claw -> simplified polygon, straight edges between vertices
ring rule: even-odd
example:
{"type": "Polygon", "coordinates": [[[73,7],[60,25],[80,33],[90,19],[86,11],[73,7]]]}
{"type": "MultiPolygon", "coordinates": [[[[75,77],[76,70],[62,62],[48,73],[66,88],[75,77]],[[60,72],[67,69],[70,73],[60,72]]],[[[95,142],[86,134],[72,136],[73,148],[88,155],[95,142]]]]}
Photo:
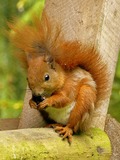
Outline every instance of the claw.
{"type": "Polygon", "coordinates": [[[62,135],[63,137],[62,138],[63,140],[67,138],[68,139],[68,143],[71,144],[72,140],[73,130],[67,126],[64,127],[58,126],[56,127],[55,127],[54,131],[55,129],[56,133],[57,131],[60,136],[62,135]]]}
{"type": "Polygon", "coordinates": [[[56,128],[60,126],[64,126],[62,124],[56,123],[52,123],[54,124],[49,124],[45,126],[48,128],[54,128],[55,131],[55,127],[56,128]]]}
{"type": "Polygon", "coordinates": [[[68,138],[68,143],[71,144],[72,142],[72,134],[65,133],[63,137],[62,136],[63,141],[65,138],[68,138]]]}

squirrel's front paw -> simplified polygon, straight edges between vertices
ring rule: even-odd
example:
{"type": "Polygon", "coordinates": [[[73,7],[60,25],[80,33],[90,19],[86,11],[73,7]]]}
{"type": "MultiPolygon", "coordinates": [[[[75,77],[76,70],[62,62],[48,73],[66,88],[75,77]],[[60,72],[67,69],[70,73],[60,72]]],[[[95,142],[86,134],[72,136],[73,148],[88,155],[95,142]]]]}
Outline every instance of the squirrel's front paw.
{"type": "Polygon", "coordinates": [[[49,105],[50,107],[50,102],[48,98],[38,104],[37,109],[39,109],[39,110],[47,108],[49,105]]]}
{"type": "Polygon", "coordinates": [[[35,102],[31,99],[29,102],[30,107],[36,109],[37,109],[37,105],[36,102],[35,102]]]}

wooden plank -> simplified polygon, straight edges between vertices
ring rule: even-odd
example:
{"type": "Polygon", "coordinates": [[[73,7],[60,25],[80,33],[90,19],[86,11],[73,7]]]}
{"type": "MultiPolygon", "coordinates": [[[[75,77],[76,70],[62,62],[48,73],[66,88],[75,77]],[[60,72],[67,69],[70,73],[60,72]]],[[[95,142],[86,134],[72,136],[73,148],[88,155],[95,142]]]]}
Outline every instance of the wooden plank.
{"type": "Polygon", "coordinates": [[[67,141],[63,141],[53,129],[49,128],[34,128],[30,129],[22,129],[11,131],[4,131],[0,132],[0,160],[46,160],[99,160],[110,160],[111,150],[110,142],[107,135],[102,131],[99,129],[92,129],[84,133],[80,136],[77,135],[73,137],[73,143],[70,145],[67,141]]]}
{"type": "Polygon", "coordinates": [[[0,129],[1,131],[6,130],[13,130],[18,128],[19,120],[19,118],[9,118],[7,119],[0,119],[0,129]]]}

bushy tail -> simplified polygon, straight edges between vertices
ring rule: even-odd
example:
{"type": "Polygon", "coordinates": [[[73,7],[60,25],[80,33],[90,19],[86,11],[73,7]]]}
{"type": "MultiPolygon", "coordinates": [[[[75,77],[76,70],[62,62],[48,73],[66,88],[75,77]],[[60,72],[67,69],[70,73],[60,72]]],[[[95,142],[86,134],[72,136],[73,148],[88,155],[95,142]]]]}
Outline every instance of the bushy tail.
{"type": "Polygon", "coordinates": [[[53,48],[53,52],[52,50],[51,53],[56,60],[64,69],[68,69],[69,70],[73,69],[77,66],[79,66],[83,68],[91,74],[93,78],[96,83],[97,87],[97,95],[98,99],[105,99],[106,96],[108,96],[109,84],[109,78],[108,67],[106,63],[104,61],[102,56],[96,51],[94,47],[86,46],[88,45],[83,45],[77,42],[77,41],[72,42],[66,41],[68,42],[63,42],[57,47],[53,48]]]}
{"type": "Polygon", "coordinates": [[[16,47],[20,51],[24,58],[24,61],[27,65],[27,57],[42,56],[44,56],[44,54],[48,54],[52,55],[59,64],[65,69],[69,69],[69,70],[73,69],[77,66],[79,66],[83,68],[89,72],[92,76],[97,85],[97,90],[98,98],[102,99],[106,97],[108,92],[109,84],[109,75],[108,71],[107,66],[104,62],[102,57],[100,55],[95,49],[95,48],[90,46],[84,45],[75,41],[71,42],[69,41],[65,41],[63,35],[61,35],[61,31],[60,26],[54,23],[49,21],[49,17],[44,13],[42,17],[43,17],[41,21],[37,18],[34,19],[34,24],[31,26],[27,25],[20,27],[14,25],[10,25],[10,28],[15,32],[14,36],[11,37],[12,41],[16,47]]]}

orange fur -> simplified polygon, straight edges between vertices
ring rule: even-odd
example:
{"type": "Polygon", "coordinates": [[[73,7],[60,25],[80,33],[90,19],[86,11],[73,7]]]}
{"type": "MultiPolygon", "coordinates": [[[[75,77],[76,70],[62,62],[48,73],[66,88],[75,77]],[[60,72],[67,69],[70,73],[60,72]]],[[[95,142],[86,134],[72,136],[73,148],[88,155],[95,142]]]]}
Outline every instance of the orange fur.
{"type": "MultiPolygon", "coordinates": [[[[26,25],[21,28],[10,24],[10,28],[14,30],[15,34],[11,38],[12,41],[22,54],[28,67],[28,78],[29,86],[32,91],[34,95],[41,95],[47,98],[37,106],[40,110],[47,106],[52,106],[56,108],[62,108],[71,102],[75,102],[75,105],[73,109],[70,114],[68,122],[66,126],[74,130],[79,122],[81,122],[83,117],[86,112],[90,113],[90,112],[94,107],[96,103],[99,99],[104,99],[108,92],[108,74],[107,65],[104,63],[102,58],[94,46],[88,46],[76,41],[65,41],[63,36],[61,34],[59,25],[54,26],[48,19],[46,15],[43,15],[43,19],[40,21],[39,19],[35,18],[33,26],[26,25]],[[49,84],[43,80],[46,73],[50,75],[50,79],[49,84]],[[50,61],[50,56],[54,59],[51,63],[50,61]],[[49,60],[45,60],[47,56],[49,60]]],[[[69,135],[67,135],[67,131],[71,133],[67,128],[61,132],[65,132],[63,134],[69,137],[69,135]]]]}
{"type": "Polygon", "coordinates": [[[90,113],[91,108],[92,109],[91,107],[93,106],[90,106],[96,102],[96,93],[95,89],[91,87],[88,85],[82,85],[80,88],[79,93],[77,97],[77,102],[74,108],[71,112],[69,119],[69,121],[68,125],[70,128],[74,128],[75,131],[76,129],[76,127],[77,123],[81,121],[82,117],[86,112],[90,113]]]}
{"type": "Polygon", "coordinates": [[[34,18],[34,24],[31,26],[27,25],[20,27],[12,25],[9,25],[11,29],[13,29],[15,33],[15,35],[11,36],[11,39],[14,45],[19,49],[19,53],[21,50],[21,54],[24,60],[22,61],[25,63],[27,62],[26,57],[29,56],[33,57],[45,55],[43,54],[50,54],[54,57],[56,62],[61,65],[64,69],[72,69],[78,66],[82,67],[89,72],[92,76],[97,85],[97,88],[98,100],[100,96],[100,99],[104,98],[107,94],[108,90],[108,71],[107,66],[103,61],[102,57],[101,56],[95,48],[94,46],[88,46],[76,41],[65,41],[63,36],[60,33],[60,28],[58,25],[54,26],[53,25],[48,19],[48,17],[44,14],[41,22],[38,18],[34,18]]]}

